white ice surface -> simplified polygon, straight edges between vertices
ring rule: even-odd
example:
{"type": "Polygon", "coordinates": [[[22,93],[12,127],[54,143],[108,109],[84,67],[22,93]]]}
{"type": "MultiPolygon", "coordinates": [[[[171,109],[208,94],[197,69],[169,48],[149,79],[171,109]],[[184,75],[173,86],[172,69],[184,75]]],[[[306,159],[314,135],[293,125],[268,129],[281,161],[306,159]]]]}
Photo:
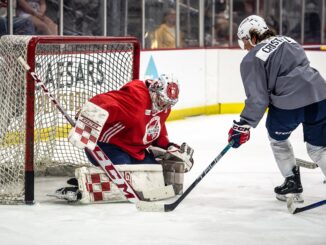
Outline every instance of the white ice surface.
{"type": "MultiPolygon", "coordinates": [[[[83,244],[146,245],[182,245],[225,245],[234,244],[259,245],[264,244],[281,245],[326,245],[326,205],[294,216],[287,211],[286,204],[275,199],[272,188],[282,183],[283,179],[272,156],[263,119],[259,126],[251,132],[251,140],[238,149],[230,149],[226,154],[173,212],[165,213],[150,213],[137,211],[134,205],[128,203],[79,206],[69,205],[46,197],[45,193],[51,192],[64,184],[65,179],[39,179],[36,184],[37,192],[35,205],[0,206],[0,245],[62,245],[83,244]]],[[[185,177],[185,187],[191,184],[221,151],[227,145],[227,133],[236,115],[220,115],[195,117],[184,120],[169,122],[167,125],[171,141],[181,143],[185,141],[195,149],[195,166],[185,177]]],[[[302,169],[302,181],[304,188],[305,205],[326,198],[326,185],[322,183],[324,178],[320,170],[302,169]]],[[[290,138],[297,156],[309,161],[302,138],[301,127],[290,138]]]]}

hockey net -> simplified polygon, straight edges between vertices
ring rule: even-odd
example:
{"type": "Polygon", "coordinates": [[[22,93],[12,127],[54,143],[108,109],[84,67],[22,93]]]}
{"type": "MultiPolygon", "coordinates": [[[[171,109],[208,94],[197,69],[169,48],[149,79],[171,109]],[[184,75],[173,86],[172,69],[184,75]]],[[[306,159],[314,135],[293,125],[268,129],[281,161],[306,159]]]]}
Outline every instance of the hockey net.
{"type": "Polygon", "coordinates": [[[85,37],[56,37],[42,36],[38,37],[24,36],[3,36],[0,40],[0,141],[0,204],[34,203],[34,176],[52,174],[69,174],[71,168],[89,164],[83,150],[79,150],[68,143],[67,136],[71,127],[66,120],[50,101],[34,83],[17,61],[17,57],[23,57],[40,78],[66,111],[73,118],[78,110],[89,98],[97,94],[118,89],[125,83],[139,77],[139,44],[135,38],[85,37]]]}

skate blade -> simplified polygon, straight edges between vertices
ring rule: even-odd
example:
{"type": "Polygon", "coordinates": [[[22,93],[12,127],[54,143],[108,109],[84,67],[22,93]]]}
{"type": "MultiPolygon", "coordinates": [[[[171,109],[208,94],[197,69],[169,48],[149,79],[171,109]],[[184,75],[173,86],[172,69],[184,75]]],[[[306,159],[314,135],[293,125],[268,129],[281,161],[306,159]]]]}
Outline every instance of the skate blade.
{"type": "Polygon", "coordinates": [[[303,203],[304,201],[303,197],[301,193],[294,193],[292,194],[288,194],[284,195],[276,194],[276,199],[280,201],[287,202],[288,199],[291,198],[292,198],[294,203],[303,203]]]}
{"type": "Polygon", "coordinates": [[[67,196],[67,194],[65,195],[57,193],[47,193],[46,196],[55,198],[61,200],[67,201],[69,203],[75,203],[79,201],[79,198],[78,200],[77,195],[68,194],[67,196]]]}

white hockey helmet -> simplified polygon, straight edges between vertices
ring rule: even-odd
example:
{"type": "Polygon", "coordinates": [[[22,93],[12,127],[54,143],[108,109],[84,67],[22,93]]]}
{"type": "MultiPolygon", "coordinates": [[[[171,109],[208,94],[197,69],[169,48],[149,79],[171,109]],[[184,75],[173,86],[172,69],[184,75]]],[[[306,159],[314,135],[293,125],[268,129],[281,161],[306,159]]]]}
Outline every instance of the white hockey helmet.
{"type": "Polygon", "coordinates": [[[162,111],[169,108],[173,106],[177,103],[179,95],[179,84],[177,79],[172,75],[171,75],[161,74],[158,79],[151,81],[150,85],[149,86],[149,90],[152,102],[153,111],[158,112],[162,111]]]}
{"type": "Polygon", "coordinates": [[[262,17],[255,15],[251,15],[244,19],[240,24],[238,28],[238,32],[237,33],[239,46],[243,49],[244,49],[244,44],[242,40],[244,38],[248,40],[252,46],[255,46],[251,41],[250,31],[253,30],[257,31],[260,34],[262,34],[269,29],[265,21],[262,17]]]}

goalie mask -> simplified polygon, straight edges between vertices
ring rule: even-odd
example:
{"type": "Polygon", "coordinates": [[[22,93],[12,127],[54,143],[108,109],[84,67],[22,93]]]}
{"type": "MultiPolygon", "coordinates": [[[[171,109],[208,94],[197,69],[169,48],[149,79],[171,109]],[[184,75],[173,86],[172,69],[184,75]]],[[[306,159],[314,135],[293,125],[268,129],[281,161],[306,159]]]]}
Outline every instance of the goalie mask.
{"type": "Polygon", "coordinates": [[[173,106],[177,103],[179,95],[179,87],[178,80],[171,75],[171,76],[163,74],[156,80],[151,81],[149,85],[149,92],[151,97],[152,103],[152,110],[156,113],[164,110],[169,108],[173,106]]]}
{"type": "Polygon", "coordinates": [[[238,43],[242,50],[243,48],[244,50],[244,43],[242,39],[244,38],[249,41],[249,42],[252,46],[256,46],[251,42],[251,38],[250,31],[253,30],[257,31],[260,34],[262,34],[269,29],[265,21],[262,17],[256,15],[252,15],[246,18],[240,23],[237,34],[238,38],[238,43]]]}

